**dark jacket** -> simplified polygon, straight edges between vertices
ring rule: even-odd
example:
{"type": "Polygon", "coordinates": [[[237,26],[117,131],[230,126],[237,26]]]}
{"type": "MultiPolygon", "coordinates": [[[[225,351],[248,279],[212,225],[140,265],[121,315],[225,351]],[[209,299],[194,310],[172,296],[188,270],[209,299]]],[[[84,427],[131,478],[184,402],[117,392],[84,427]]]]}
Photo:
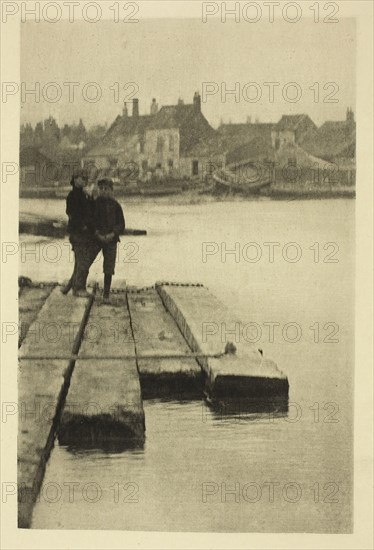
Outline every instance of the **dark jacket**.
{"type": "Polygon", "coordinates": [[[95,228],[94,223],[94,200],[86,195],[82,189],[74,187],[73,188],[68,195],[66,201],[66,213],[68,216],[68,232],[70,235],[75,234],[79,234],[94,235],[95,228]]]}
{"type": "Polygon", "coordinates": [[[119,235],[122,234],[125,228],[125,221],[122,208],[118,202],[115,199],[111,198],[98,197],[95,202],[94,221],[95,219],[95,230],[99,232],[100,234],[105,235],[113,232],[115,235],[113,242],[119,242],[119,235]]]}

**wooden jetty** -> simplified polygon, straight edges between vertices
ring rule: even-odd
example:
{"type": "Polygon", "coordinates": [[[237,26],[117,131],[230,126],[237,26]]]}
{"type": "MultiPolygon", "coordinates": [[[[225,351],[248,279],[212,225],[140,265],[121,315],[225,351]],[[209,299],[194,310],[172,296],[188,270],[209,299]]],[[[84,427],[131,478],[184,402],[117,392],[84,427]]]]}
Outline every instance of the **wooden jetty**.
{"type": "Polygon", "coordinates": [[[47,462],[57,436],[61,444],[73,448],[110,448],[120,451],[144,444],[146,425],[142,400],[152,398],[201,399],[205,393],[213,403],[245,398],[250,400],[255,410],[259,398],[285,402],[288,398],[288,380],[272,360],[264,358],[261,351],[246,342],[223,341],[221,332],[214,327],[229,326],[237,322],[219,300],[201,285],[158,283],[153,288],[113,288],[110,305],[104,305],[99,291],[88,298],[77,298],[62,295],[57,284],[29,284],[19,294],[21,334],[19,356],[19,412],[18,451],[19,527],[30,527],[33,507],[38,496],[47,462]]]}
{"type": "MultiPolygon", "coordinates": [[[[18,451],[19,527],[29,527],[33,505],[38,495],[47,462],[52,449],[66,392],[74,363],[71,359],[57,359],[70,352],[75,354],[78,350],[82,331],[88,315],[92,300],[77,300],[71,296],[63,296],[57,286],[49,295],[40,310],[35,320],[30,326],[21,346],[19,354],[18,390],[19,406],[18,451]]],[[[21,306],[26,303],[29,295],[21,294],[20,298],[21,306]]]]}

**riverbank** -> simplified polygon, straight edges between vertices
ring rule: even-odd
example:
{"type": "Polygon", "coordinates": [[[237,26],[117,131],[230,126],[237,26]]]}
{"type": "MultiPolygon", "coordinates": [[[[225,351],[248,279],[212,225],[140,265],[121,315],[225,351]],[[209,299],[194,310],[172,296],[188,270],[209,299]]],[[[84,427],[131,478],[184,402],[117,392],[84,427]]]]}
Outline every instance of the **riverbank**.
{"type": "MultiPolygon", "coordinates": [[[[241,194],[243,193],[228,190],[223,192],[211,187],[200,186],[191,188],[174,187],[145,189],[131,189],[115,188],[114,192],[117,198],[136,202],[140,201],[167,202],[174,204],[193,204],[218,201],[231,200],[245,201],[266,198],[280,200],[299,199],[297,200],[312,199],[356,198],[356,190],[355,186],[331,185],[323,185],[319,186],[313,185],[275,184],[254,193],[241,194]]],[[[64,199],[72,188],[68,187],[37,187],[20,190],[20,198],[41,199],[64,199]]]]}

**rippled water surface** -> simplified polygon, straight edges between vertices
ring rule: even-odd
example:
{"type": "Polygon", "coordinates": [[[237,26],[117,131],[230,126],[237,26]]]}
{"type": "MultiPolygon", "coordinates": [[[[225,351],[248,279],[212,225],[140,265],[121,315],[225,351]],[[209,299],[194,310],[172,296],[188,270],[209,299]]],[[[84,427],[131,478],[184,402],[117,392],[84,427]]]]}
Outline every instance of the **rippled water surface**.
{"type": "MultiPolygon", "coordinates": [[[[147,237],[123,237],[115,276],[137,286],[152,284],[157,280],[198,281],[204,283],[230,307],[244,323],[251,322],[257,331],[257,344],[288,376],[290,386],[289,409],[287,416],[249,415],[239,412],[234,418],[215,413],[203,401],[179,402],[145,401],[146,432],[145,449],[119,453],[75,452],[56,445],[48,465],[40,500],[34,511],[33,527],[38,528],[271,532],[275,531],[346,532],[351,530],[352,496],[352,400],[354,344],[354,200],[281,201],[224,202],[188,205],[137,203],[123,204],[128,227],[148,229],[147,237]],[[213,252],[203,260],[203,245],[213,252]],[[227,251],[236,249],[239,254],[222,255],[225,246],[227,251]],[[268,255],[274,245],[274,258],[268,255]]],[[[46,261],[52,254],[52,248],[44,249],[44,261],[20,261],[20,273],[36,280],[62,280],[70,275],[68,248],[60,240],[55,244],[62,254],[58,262],[46,261]]],[[[21,200],[21,210],[32,212],[46,211],[64,217],[64,202],[21,200]]],[[[91,277],[101,279],[101,266],[98,260],[91,269],[91,277]]],[[[51,241],[21,236],[23,242],[39,241],[45,248],[51,241]]]]}

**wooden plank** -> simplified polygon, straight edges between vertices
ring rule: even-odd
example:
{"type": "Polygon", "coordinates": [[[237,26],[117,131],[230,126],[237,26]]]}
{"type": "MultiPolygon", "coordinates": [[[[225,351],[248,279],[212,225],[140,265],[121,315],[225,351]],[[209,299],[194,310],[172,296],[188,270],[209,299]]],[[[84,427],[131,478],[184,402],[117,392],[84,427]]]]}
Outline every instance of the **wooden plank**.
{"type": "MultiPolygon", "coordinates": [[[[22,233],[41,236],[45,236],[57,238],[64,238],[67,234],[67,222],[63,219],[57,219],[26,212],[20,212],[19,219],[19,233],[22,233]]],[[[143,229],[136,229],[126,228],[122,235],[141,236],[147,235],[147,231],[143,229]]]]}
{"type": "Polygon", "coordinates": [[[21,345],[25,337],[30,326],[36,318],[45,301],[54,288],[51,284],[50,286],[36,287],[26,287],[22,288],[19,297],[19,346],[21,345]]]}
{"type": "MultiPolygon", "coordinates": [[[[138,356],[147,355],[182,355],[190,353],[190,349],[171,316],[164,306],[156,290],[152,289],[143,289],[139,292],[130,292],[127,297],[135,341],[136,349],[138,356]]],[[[143,398],[172,397],[181,399],[185,398],[200,397],[202,393],[202,376],[201,369],[194,358],[169,358],[138,359],[138,364],[143,398]]]]}
{"type": "Polygon", "coordinates": [[[213,295],[204,286],[172,285],[158,284],[156,287],[165,306],[173,317],[189,345],[193,351],[209,355],[222,355],[218,358],[209,358],[203,357],[197,359],[206,374],[206,388],[212,398],[216,398],[224,396],[228,398],[239,397],[267,397],[271,396],[288,395],[288,381],[286,375],[279,370],[274,362],[263,357],[261,352],[253,345],[244,340],[241,329],[244,325],[213,295]],[[235,334],[230,334],[226,331],[239,331],[239,335],[235,334]]]}
{"type": "Polygon", "coordinates": [[[122,359],[123,354],[135,356],[135,351],[125,293],[112,296],[111,306],[102,305],[100,298],[93,304],[80,349],[80,355],[95,356],[92,360],[78,359],[75,366],[59,429],[59,440],[61,444],[73,446],[98,447],[140,445],[144,442],[145,425],[138,371],[135,359],[122,359]],[[107,356],[112,358],[109,362],[107,356]]]}
{"type": "Polygon", "coordinates": [[[20,358],[18,376],[19,415],[18,436],[18,480],[19,494],[18,523],[19,527],[30,527],[32,509],[40,488],[46,464],[53,445],[58,421],[66,391],[67,382],[71,373],[72,363],[66,360],[43,359],[38,361],[27,359],[30,355],[50,356],[56,353],[75,351],[78,345],[79,333],[89,302],[86,300],[63,296],[56,287],[48,297],[35,320],[30,327],[19,351],[20,358]]]}

